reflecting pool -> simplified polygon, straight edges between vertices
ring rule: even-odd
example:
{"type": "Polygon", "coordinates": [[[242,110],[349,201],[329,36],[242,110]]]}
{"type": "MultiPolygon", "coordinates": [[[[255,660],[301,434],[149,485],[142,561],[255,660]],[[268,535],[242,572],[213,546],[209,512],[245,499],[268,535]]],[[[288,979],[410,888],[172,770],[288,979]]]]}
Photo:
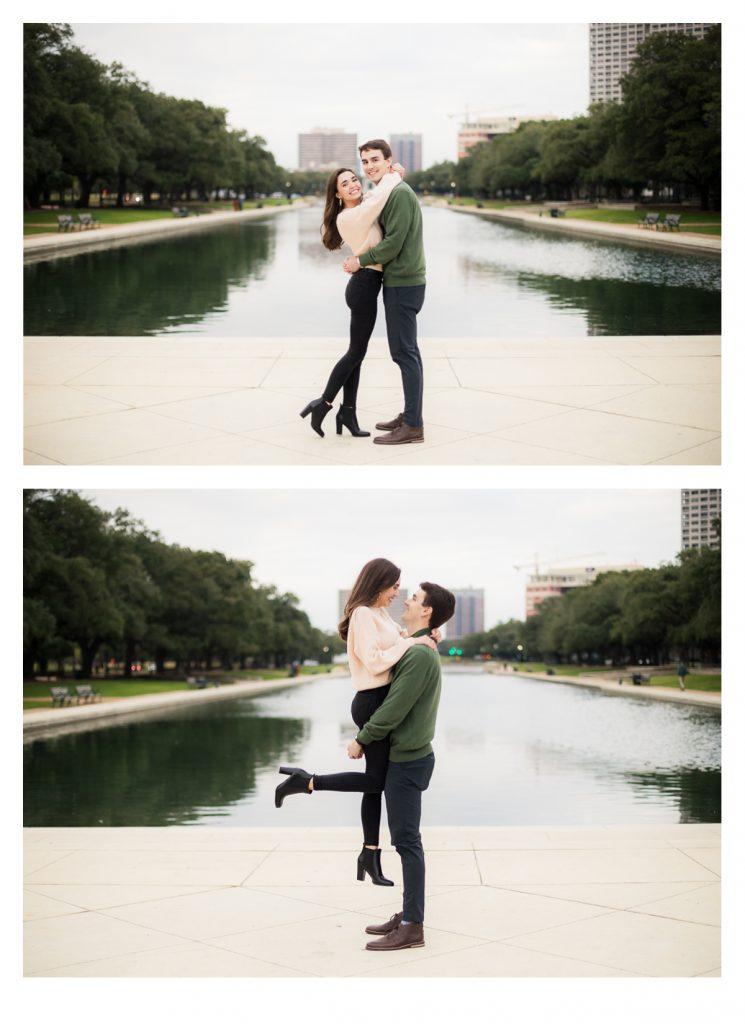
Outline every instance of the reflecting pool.
{"type": "MultiPolygon", "coordinates": [[[[436,770],[425,800],[425,823],[446,826],[628,825],[719,821],[721,813],[720,716],[718,710],[649,699],[618,696],[576,686],[474,672],[445,670],[435,745],[436,770]]],[[[350,679],[321,676],[306,684],[253,698],[234,699],[28,743],[24,748],[25,826],[151,826],[180,824],[254,826],[353,825],[359,821],[359,795],[327,792],[289,798],[279,811],[272,802],[279,764],[289,764],[320,772],[355,770],[359,765],[346,759],[345,745],[356,733],[349,714],[352,692],[350,679]]]]}
{"type": "MultiPolygon", "coordinates": [[[[218,337],[339,337],[348,333],[348,311],[343,298],[347,277],[341,268],[344,253],[328,253],[319,242],[321,209],[319,205],[182,234],[29,263],[24,268],[25,335],[152,336],[176,333],[218,337]]],[[[427,264],[427,294],[419,321],[421,337],[577,337],[595,335],[720,334],[721,263],[717,256],[684,253],[556,234],[424,206],[424,234],[427,264]]],[[[382,301],[376,335],[385,334],[382,301]]]]}

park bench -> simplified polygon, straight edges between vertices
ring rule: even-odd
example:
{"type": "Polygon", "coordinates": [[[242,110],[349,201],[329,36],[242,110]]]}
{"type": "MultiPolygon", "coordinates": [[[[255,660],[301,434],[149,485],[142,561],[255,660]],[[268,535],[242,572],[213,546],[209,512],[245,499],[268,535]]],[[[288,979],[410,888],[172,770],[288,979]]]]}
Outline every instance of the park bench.
{"type": "Polygon", "coordinates": [[[661,227],[666,230],[680,230],[681,214],[667,214],[661,223],[661,227]]]}
{"type": "Polygon", "coordinates": [[[641,685],[648,684],[651,678],[640,673],[632,673],[631,680],[634,685],[641,685]]]}
{"type": "Polygon", "coordinates": [[[67,686],[57,686],[50,689],[52,700],[52,706],[62,706],[72,702],[72,697],[67,686]]]}
{"type": "Polygon", "coordinates": [[[173,216],[178,217],[187,217],[189,212],[187,208],[183,206],[176,206],[172,208],[172,212],[173,216]]]}
{"type": "Polygon", "coordinates": [[[659,221],[660,213],[646,213],[638,222],[638,226],[645,228],[657,228],[659,221]]]}
{"type": "Polygon", "coordinates": [[[101,699],[101,695],[99,691],[95,691],[90,685],[80,685],[76,687],[76,696],[78,705],[82,701],[86,702],[101,699]]]}
{"type": "Polygon", "coordinates": [[[57,215],[58,227],[58,231],[69,231],[75,229],[75,225],[72,216],[68,214],[57,215]]]}
{"type": "Polygon", "coordinates": [[[80,229],[86,229],[100,227],[100,221],[92,216],[90,213],[81,213],[78,217],[78,221],[80,229]]]}
{"type": "Polygon", "coordinates": [[[551,217],[555,218],[562,217],[566,215],[566,210],[559,208],[551,208],[549,212],[551,217]]]}
{"type": "Polygon", "coordinates": [[[217,687],[221,684],[216,680],[209,680],[204,676],[198,676],[196,677],[187,677],[187,685],[192,689],[204,689],[211,685],[217,687]]]}

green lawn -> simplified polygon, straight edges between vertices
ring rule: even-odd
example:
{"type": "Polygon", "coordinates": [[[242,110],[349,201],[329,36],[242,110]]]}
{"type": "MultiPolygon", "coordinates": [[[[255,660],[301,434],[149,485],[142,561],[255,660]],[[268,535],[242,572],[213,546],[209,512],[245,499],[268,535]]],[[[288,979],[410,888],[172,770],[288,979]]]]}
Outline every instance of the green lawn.
{"type": "MultiPolygon", "coordinates": [[[[646,212],[662,212],[650,207],[648,211],[635,210],[595,209],[587,209],[567,210],[566,217],[570,219],[574,219],[617,224],[629,224],[636,225],[646,212]]],[[[700,211],[693,209],[680,210],[681,216],[681,230],[716,235],[721,235],[721,213],[708,211],[700,211]]]]}
{"type": "MultiPolygon", "coordinates": [[[[721,674],[699,674],[691,673],[685,679],[685,683],[686,689],[713,692],[721,692],[721,674]]],[[[665,676],[653,676],[651,680],[651,685],[678,688],[679,684],[677,675],[667,675],[665,676]]]]}
{"type": "MultiPolygon", "coordinates": [[[[124,209],[91,207],[88,211],[79,211],[72,208],[61,208],[57,210],[33,210],[24,212],[24,235],[28,235],[58,231],[57,217],[61,214],[70,214],[76,219],[78,212],[90,212],[103,225],[119,225],[137,222],[164,219],[174,219],[170,208],[158,209],[147,209],[139,207],[128,207],[124,209]]],[[[232,209],[231,202],[217,202],[208,204],[201,204],[190,208],[199,213],[205,213],[213,211],[228,211],[232,209]]],[[[268,199],[260,201],[264,206],[286,205],[286,199],[268,199]]],[[[257,208],[258,201],[244,202],[244,210],[257,208]]]]}
{"type": "MultiPolygon", "coordinates": [[[[189,689],[185,678],[176,680],[166,679],[153,679],[140,677],[129,680],[121,679],[98,679],[90,681],[90,685],[104,697],[128,697],[189,689]]],[[[57,683],[35,682],[23,682],[23,709],[52,706],[50,690],[53,685],[67,685],[73,695],[76,683],[68,680],[61,680],[57,683]]],[[[288,671],[284,669],[263,669],[261,670],[238,670],[215,674],[214,678],[222,680],[272,680],[288,678],[288,671]]],[[[306,666],[301,669],[301,675],[313,675],[327,672],[328,666],[306,666]]]]}

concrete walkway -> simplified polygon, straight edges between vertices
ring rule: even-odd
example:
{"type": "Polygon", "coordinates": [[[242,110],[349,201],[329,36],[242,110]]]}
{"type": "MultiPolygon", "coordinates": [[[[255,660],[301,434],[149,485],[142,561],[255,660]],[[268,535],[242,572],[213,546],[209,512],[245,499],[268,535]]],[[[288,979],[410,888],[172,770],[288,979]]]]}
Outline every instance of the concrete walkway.
{"type": "Polygon", "coordinates": [[[355,882],[358,829],[144,828],[33,828],[24,831],[25,974],[38,976],[303,977],[718,977],[720,972],[720,827],[716,825],[671,825],[625,828],[423,828],[428,882],[424,948],[388,953],[365,951],[365,925],[385,920],[401,908],[401,865],[395,852],[383,849],[383,865],[397,887],[388,889],[355,882]]]}
{"type": "MultiPolygon", "coordinates": [[[[286,688],[294,688],[317,679],[317,675],[304,675],[294,679],[236,681],[230,684],[196,690],[181,689],[170,692],[166,691],[129,697],[104,698],[100,701],[56,707],[42,707],[23,710],[23,734],[25,739],[35,739],[70,731],[79,731],[84,728],[96,728],[110,724],[110,720],[124,717],[139,718],[152,712],[161,713],[165,710],[246,697],[251,697],[286,688]]],[[[334,671],[333,675],[342,674],[334,671]]]]}
{"type": "Polygon", "coordinates": [[[58,256],[76,255],[83,251],[134,244],[140,240],[154,237],[179,234],[214,227],[219,224],[260,218],[289,211],[299,205],[304,205],[306,200],[299,200],[295,205],[290,204],[238,211],[220,211],[184,217],[158,218],[121,224],[103,224],[98,228],[59,233],[52,225],[49,232],[25,236],[23,242],[24,263],[33,262],[40,259],[46,260],[58,256]]]}
{"type": "Polygon", "coordinates": [[[678,688],[666,686],[654,686],[654,676],[649,683],[634,686],[627,671],[619,671],[614,675],[603,676],[596,674],[574,676],[552,675],[537,672],[523,673],[503,670],[495,668],[487,668],[486,671],[493,675],[512,677],[516,675],[531,680],[537,680],[554,683],[581,686],[600,690],[613,696],[658,700],[720,708],[722,701],[722,692],[710,691],[700,691],[689,689],[682,691],[678,688]]]}
{"type": "MultiPolygon", "coordinates": [[[[321,391],[331,366],[348,344],[345,339],[274,338],[209,339],[168,336],[156,339],[129,337],[32,337],[25,341],[25,464],[364,465],[546,465],[551,464],[716,465],[720,464],[720,338],[713,336],[599,337],[528,339],[422,338],[425,376],[425,443],[391,448],[335,432],[333,415],[328,415],[321,440],[298,415],[301,408],[321,391]]],[[[382,338],[374,338],[364,365],[358,407],[359,422],[367,429],[401,411],[401,379],[382,338]]]]}
{"type": "MultiPolygon", "coordinates": [[[[505,209],[501,210],[479,209],[464,206],[448,205],[446,201],[435,201],[429,205],[445,206],[455,212],[464,213],[538,229],[619,242],[648,247],[672,249],[720,256],[722,247],[721,237],[693,232],[645,229],[635,224],[630,225],[570,218],[551,218],[548,207],[513,210],[505,209]]],[[[692,210],[683,214],[684,228],[686,216],[691,221],[695,220],[696,211],[692,210]]],[[[564,204],[556,203],[560,208],[564,204]]]]}

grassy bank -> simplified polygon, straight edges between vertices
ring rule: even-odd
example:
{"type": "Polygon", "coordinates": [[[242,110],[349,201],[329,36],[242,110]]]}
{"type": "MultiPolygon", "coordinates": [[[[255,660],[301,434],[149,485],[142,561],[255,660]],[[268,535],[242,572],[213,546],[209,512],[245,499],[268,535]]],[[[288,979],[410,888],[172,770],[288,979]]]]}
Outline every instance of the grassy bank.
{"type": "MultiPolygon", "coordinates": [[[[721,213],[687,208],[662,206],[656,207],[651,205],[642,209],[573,208],[567,207],[565,215],[566,219],[572,219],[619,225],[636,226],[646,213],[658,212],[662,214],[666,212],[675,212],[681,214],[681,231],[691,232],[721,237],[721,213]]],[[[494,210],[518,211],[525,209],[535,213],[542,210],[546,216],[551,204],[544,204],[540,207],[535,204],[518,202],[508,203],[497,200],[479,200],[469,197],[460,197],[453,201],[453,205],[472,207],[479,205],[485,209],[494,210]]],[[[562,202],[556,202],[556,206],[563,209],[566,205],[562,202]]]]}
{"type": "MultiPolygon", "coordinates": [[[[146,695],[190,689],[185,677],[177,679],[137,677],[132,679],[116,678],[79,681],[78,685],[88,684],[104,698],[120,698],[146,695]]],[[[76,682],[61,679],[56,682],[23,682],[23,710],[52,706],[51,691],[51,686],[68,686],[70,693],[74,695],[76,682]]],[[[236,670],[207,677],[227,685],[238,680],[276,680],[289,678],[287,669],[264,669],[260,670],[236,670]]],[[[328,666],[306,666],[301,669],[301,675],[308,676],[328,672],[328,666]]]]}
{"type": "MultiPolygon", "coordinates": [[[[678,688],[678,676],[674,673],[655,675],[645,668],[639,669],[632,667],[610,669],[606,666],[598,667],[583,667],[559,665],[555,666],[548,666],[544,663],[526,662],[521,664],[508,665],[507,671],[530,674],[534,673],[554,675],[558,678],[597,676],[615,681],[619,678],[623,678],[625,682],[629,681],[632,674],[639,670],[645,677],[650,676],[649,685],[678,688]]],[[[698,673],[692,672],[685,679],[686,689],[710,692],[721,692],[721,673],[698,673]]],[[[501,668],[501,663],[491,663],[497,665],[501,668]]]]}
{"type": "MultiPolygon", "coordinates": [[[[90,212],[102,226],[116,226],[162,219],[174,219],[170,208],[147,209],[142,207],[133,206],[124,208],[92,207],[87,210],[77,210],[73,208],[60,208],[56,210],[30,210],[24,212],[24,236],[53,232],[58,233],[58,216],[64,214],[71,215],[75,221],[80,212],[90,212]]],[[[190,206],[186,204],[191,214],[202,215],[214,212],[232,211],[232,202],[226,201],[190,206]]],[[[243,210],[259,209],[259,203],[263,207],[287,205],[287,199],[268,199],[244,202],[243,210]]]]}

